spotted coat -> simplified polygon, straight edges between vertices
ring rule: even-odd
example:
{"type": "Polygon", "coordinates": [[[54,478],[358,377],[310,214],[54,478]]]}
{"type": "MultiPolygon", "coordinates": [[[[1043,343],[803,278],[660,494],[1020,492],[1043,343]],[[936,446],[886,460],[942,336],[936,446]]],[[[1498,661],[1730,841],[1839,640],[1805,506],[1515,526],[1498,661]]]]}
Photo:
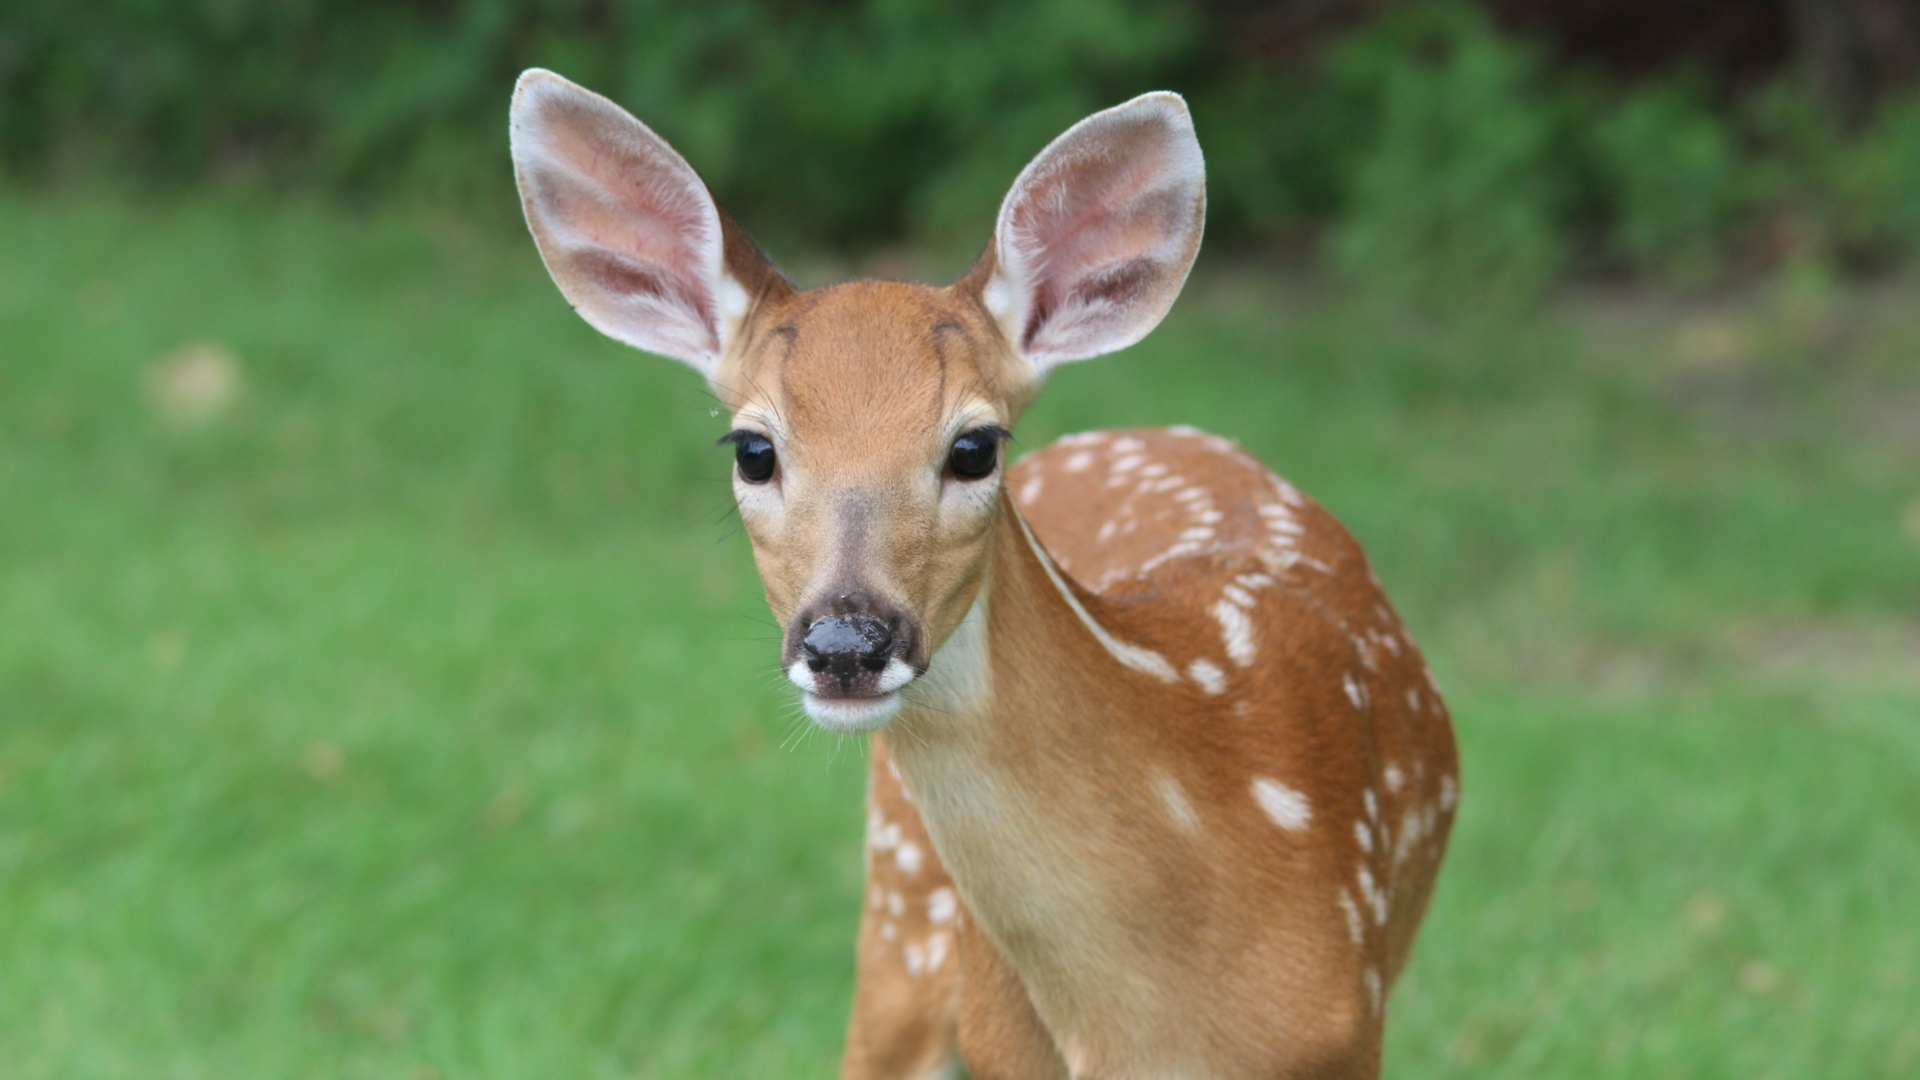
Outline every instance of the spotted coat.
{"type": "MultiPolygon", "coordinates": [[[[1356,543],[1332,516],[1223,438],[1181,428],[1070,435],[1020,461],[1006,479],[1013,506],[1088,614],[1111,634],[1110,653],[1161,689],[1169,708],[1127,752],[1145,824],[1129,827],[1142,857],[1141,881],[1157,873],[1146,851],[1165,845],[1205,851],[1202,863],[1260,886],[1190,880],[1195,917],[1218,931],[1226,958],[1237,934],[1265,952],[1282,989],[1291,964],[1297,983],[1346,987],[1323,1002],[1292,1002],[1277,1021],[1324,1025],[1331,1045],[1375,1031],[1432,890],[1458,800],[1457,762],[1447,711],[1428,669],[1356,543]],[[1251,911],[1219,912],[1227,894],[1251,911]]],[[[895,985],[898,1040],[856,1020],[855,1035],[877,1044],[914,1044],[913,1032],[941,1029],[966,1003],[945,969],[929,968],[930,942],[947,931],[919,915],[936,895],[966,896],[929,852],[909,875],[896,855],[928,834],[886,747],[876,738],[869,825],[869,898],[861,939],[859,1008],[869,1008],[867,986],[895,985]]],[[[964,959],[994,952],[961,900],[953,923],[964,959]]],[[[918,1071],[847,1070],[847,1077],[933,1075],[938,1055],[914,1057],[918,1071]]],[[[1352,1064],[1356,1075],[1376,1069],[1377,1036],[1352,1064]]],[[[1003,1075],[1047,1075],[1047,1067],[1020,1065],[1003,1075]]],[[[1179,907],[1179,891],[1155,901],[1179,907]]],[[[907,734],[887,735],[903,751],[907,734]]]]}

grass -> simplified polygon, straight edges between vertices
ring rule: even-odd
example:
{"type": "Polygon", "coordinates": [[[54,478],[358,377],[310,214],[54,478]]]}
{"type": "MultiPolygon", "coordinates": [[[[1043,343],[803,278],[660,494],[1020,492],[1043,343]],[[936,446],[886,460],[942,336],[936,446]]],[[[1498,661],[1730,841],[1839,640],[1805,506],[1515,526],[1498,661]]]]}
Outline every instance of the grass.
{"type": "MultiPolygon", "coordinates": [[[[720,424],[691,374],[602,342],[568,313],[516,228],[395,207],[360,212],[209,196],[171,203],[0,195],[0,929],[0,1072],[9,1077],[823,1077],[837,1062],[859,895],[860,748],[796,735],[743,538],[728,534],[720,424]]],[[[1464,814],[1415,961],[1392,1003],[1388,1073],[1398,1077],[1907,1077],[1920,1064],[1920,400],[1920,332],[1912,283],[1843,289],[1809,270],[1732,296],[1687,299],[1587,293],[1530,316],[1489,304],[1424,318],[1339,298],[1271,271],[1210,265],[1150,341],[1121,356],[1064,370],[1017,434],[1028,447],[1077,427],[1189,422],[1233,436],[1341,515],[1366,544],[1448,688],[1464,750],[1464,814]]]]}

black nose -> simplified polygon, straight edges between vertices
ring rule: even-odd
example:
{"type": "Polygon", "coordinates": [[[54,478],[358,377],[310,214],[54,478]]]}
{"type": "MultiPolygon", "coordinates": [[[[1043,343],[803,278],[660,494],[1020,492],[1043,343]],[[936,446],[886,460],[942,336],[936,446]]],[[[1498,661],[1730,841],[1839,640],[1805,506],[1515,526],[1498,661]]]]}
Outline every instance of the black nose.
{"type": "Polygon", "coordinates": [[[817,673],[830,670],[837,676],[848,679],[856,674],[856,665],[876,673],[885,668],[891,656],[894,636],[887,624],[878,618],[864,615],[846,615],[822,618],[811,626],[801,643],[809,669],[817,673]]]}

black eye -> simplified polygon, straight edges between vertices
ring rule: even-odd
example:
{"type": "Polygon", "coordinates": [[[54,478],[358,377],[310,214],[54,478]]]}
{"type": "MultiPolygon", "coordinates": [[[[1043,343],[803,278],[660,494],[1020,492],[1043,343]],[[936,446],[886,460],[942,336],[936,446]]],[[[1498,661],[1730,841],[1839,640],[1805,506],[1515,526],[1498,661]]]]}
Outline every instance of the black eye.
{"type": "Polygon", "coordinates": [[[767,438],[757,433],[748,431],[735,431],[725,438],[734,444],[736,462],[741,478],[750,484],[761,484],[769,480],[775,471],[777,460],[772,444],[767,438]]]}
{"type": "Polygon", "coordinates": [[[947,464],[957,478],[964,480],[979,480],[991,475],[997,465],[999,446],[1005,432],[997,428],[984,428],[962,433],[953,443],[947,464]]]}

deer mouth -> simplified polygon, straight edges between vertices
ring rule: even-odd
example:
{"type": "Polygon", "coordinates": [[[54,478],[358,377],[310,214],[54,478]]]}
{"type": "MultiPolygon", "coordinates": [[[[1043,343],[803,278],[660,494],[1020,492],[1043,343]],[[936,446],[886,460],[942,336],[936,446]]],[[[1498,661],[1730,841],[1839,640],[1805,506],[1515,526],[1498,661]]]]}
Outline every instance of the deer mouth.
{"type": "Polygon", "coordinates": [[[896,716],[904,704],[902,692],[897,691],[886,694],[861,698],[831,697],[809,693],[803,694],[802,704],[809,718],[822,729],[840,734],[864,734],[879,730],[896,716]]]}
{"type": "Polygon", "coordinates": [[[904,690],[919,674],[913,667],[897,657],[889,657],[877,672],[863,668],[850,676],[832,669],[812,666],[806,657],[793,661],[786,669],[787,678],[802,692],[802,705],[809,718],[821,728],[838,733],[858,734],[877,730],[889,722],[904,705],[904,690]]]}

